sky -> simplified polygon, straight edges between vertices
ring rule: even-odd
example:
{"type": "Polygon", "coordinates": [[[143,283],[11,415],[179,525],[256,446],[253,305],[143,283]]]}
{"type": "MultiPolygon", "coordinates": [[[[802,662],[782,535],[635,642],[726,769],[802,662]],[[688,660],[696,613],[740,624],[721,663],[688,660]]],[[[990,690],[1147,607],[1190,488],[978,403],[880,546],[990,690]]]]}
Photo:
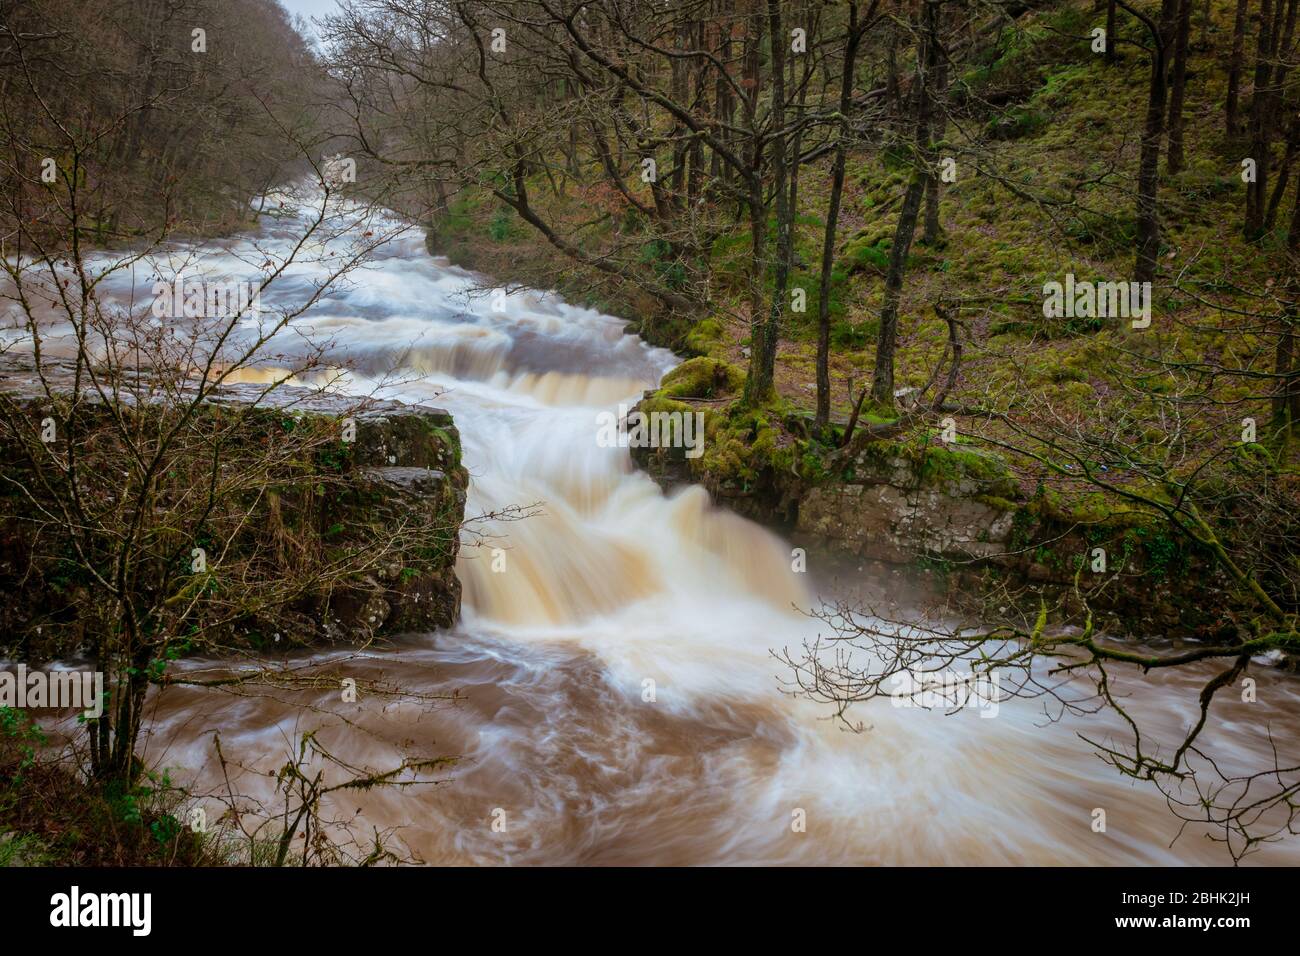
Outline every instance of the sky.
{"type": "Polygon", "coordinates": [[[302,15],[305,19],[334,11],[338,8],[336,0],[280,0],[281,5],[287,9],[290,13],[302,15]]]}
{"type": "Polygon", "coordinates": [[[300,16],[307,21],[310,29],[310,21],[312,17],[318,17],[323,14],[335,12],[338,8],[337,0],[279,0],[282,6],[292,15],[300,16]]]}

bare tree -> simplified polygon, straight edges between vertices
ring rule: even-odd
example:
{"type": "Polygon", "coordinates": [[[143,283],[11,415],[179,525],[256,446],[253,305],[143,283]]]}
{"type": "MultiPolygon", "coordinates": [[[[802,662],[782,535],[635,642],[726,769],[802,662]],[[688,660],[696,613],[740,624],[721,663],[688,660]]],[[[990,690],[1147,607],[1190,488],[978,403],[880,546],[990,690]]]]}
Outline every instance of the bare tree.
{"type": "Polygon", "coordinates": [[[29,575],[59,574],[72,593],[76,614],[36,615],[22,641],[72,631],[106,679],[109,692],[102,717],[88,722],[92,772],[101,780],[129,782],[141,771],[135,752],[147,691],[176,656],[193,650],[234,646],[251,631],[301,632],[303,614],[328,606],[332,593],[393,561],[419,568],[455,551],[460,519],[447,506],[413,511],[382,529],[353,524],[326,547],[321,534],[339,498],[363,477],[347,466],[346,422],[365,414],[370,399],[337,395],[337,377],[326,370],[330,342],[292,333],[298,319],[385,242],[408,227],[337,196],[330,174],[285,130],[318,186],[281,194],[274,214],[287,233],[278,244],[255,244],[247,280],[222,280],[202,251],[166,246],[175,219],[166,203],[154,206],[151,240],[117,252],[90,249],[88,170],[107,169],[106,153],[139,109],[105,116],[101,126],[74,126],[45,102],[33,72],[23,72],[0,102],[0,117],[8,131],[32,119],[16,113],[25,103],[36,103],[63,159],[51,168],[44,144],[13,135],[3,151],[3,173],[19,187],[5,194],[16,256],[3,259],[8,386],[0,398],[0,436],[12,459],[3,474],[5,518],[25,530],[29,575]],[[310,261],[324,276],[288,305],[260,308],[263,297],[289,272],[310,261]],[[137,272],[151,277],[153,293],[146,302],[108,290],[123,283],[134,291],[137,272]],[[317,388],[286,387],[316,379],[317,388]]]}

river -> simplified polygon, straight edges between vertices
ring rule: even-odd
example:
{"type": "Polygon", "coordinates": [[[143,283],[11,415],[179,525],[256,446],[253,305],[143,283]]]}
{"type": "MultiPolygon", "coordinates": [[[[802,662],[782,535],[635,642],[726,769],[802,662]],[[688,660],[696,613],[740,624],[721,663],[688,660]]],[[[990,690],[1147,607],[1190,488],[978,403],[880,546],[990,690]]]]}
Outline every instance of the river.
{"type": "MultiPolygon", "coordinates": [[[[378,826],[401,851],[429,863],[602,864],[1152,864],[1229,862],[1224,850],[1193,830],[1171,845],[1180,825],[1156,790],[1117,776],[1078,735],[1116,729],[1100,717],[1049,721],[1036,702],[1004,702],[993,720],[971,709],[951,716],[876,702],[854,712],[866,729],[848,733],[820,706],[784,693],[785,668],[770,652],[815,637],[819,624],[801,612],[835,583],[813,554],[807,575],[792,571],[790,544],[753,523],[713,507],[699,487],[667,495],[632,466],[627,450],[597,445],[597,413],[634,400],[678,360],[624,332],[622,321],[539,292],[511,290],[499,312],[475,276],[430,256],[415,229],[392,240],[296,324],[309,335],[331,340],[354,388],[368,391],[395,369],[405,377],[385,394],[446,407],[455,415],[471,477],[469,514],[538,501],[540,514],[495,528],[500,537],[462,551],[463,621],[451,631],[413,635],[339,665],[359,677],[380,677],[421,693],[459,693],[463,700],[432,705],[373,698],[345,705],[336,694],[224,693],[178,688],[157,697],[144,746],[148,761],[196,775],[201,789],[220,786],[211,739],[219,731],[226,756],[262,773],[281,766],[297,734],[313,728],[341,759],[379,769],[409,753],[460,757],[433,785],[341,796],[329,811],[363,835],[378,826]],[[1095,808],[1106,809],[1106,833],[1092,830],[1095,808]],[[491,548],[501,548],[505,570],[494,571],[491,548]]],[[[1216,703],[1212,744],[1246,764],[1266,759],[1268,726],[1282,739],[1297,740],[1300,693],[1293,677],[1262,667],[1258,703],[1216,703]]],[[[296,227],[292,217],[247,236],[201,246],[203,269],[247,274],[268,251],[283,255],[296,227]]],[[[1130,685],[1154,725],[1173,734],[1191,718],[1199,673],[1156,676],[1130,685]]],[[[325,270],[320,260],[292,271],[265,294],[268,305],[302,296],[325,270]]],[[[265,799],[272,789],[266,778],[234,770],[235,787],[265,799]]],[[[1295,840],[1250,858],[1258,863],[1300,862],[1295,840]]],[[[105,290],[122,297],[145,281],[139,271],[105,290]]],[[[329,665],[349,657],[341,651],[300,656],[329,665]]]]}

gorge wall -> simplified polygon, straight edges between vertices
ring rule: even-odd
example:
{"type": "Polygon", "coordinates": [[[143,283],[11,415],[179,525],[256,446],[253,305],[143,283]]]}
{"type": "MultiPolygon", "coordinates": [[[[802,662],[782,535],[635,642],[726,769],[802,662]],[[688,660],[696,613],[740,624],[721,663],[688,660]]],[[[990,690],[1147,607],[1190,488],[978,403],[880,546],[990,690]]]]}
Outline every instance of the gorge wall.
{"type": "Polygon", "coordinates": [[[807,438],[807,419],[773,410],[740,412],[716,401],[737,388],[736,373],[710,358],[695,358],[668,373],[659,389],[647,392],[634,412],[705,412],[704,453],[692,458],[681,448],[631,447],[634,461],[665,488],[688,482],[704,485],[716,503],[784,533],[797,543],[817,544],[860,562],[864,572],[911,568],[921,570],[947,600],[976,613],[988,604],[1022,603],[1031,620],[1042,600],[1055,621],[1077,620],[1087,604],[1103,627],[1146,636],[1214,637],[1236,629],[1230,583],[1208,555],[1171,538],[1163,525],[1146,515],[1066,501],[1042,487],[1027,487],[999,455],[926,436],[855,441],[850,449],[829,449],[807,438]],[[1092,570],[1096,548],[1105,551],[1105,573],[1092,570]]]}
{"type": "MultiPolygon", "coordinates": [[[[383,400],[358,400],[285,385],[265,395],[265,385],[237,383],[221,387],[195,418],[196,429],[215,424],[221,414],[257,404],[255,420],[274,429],[347,415],[355,425],[354,440],[324,446],[302,463],[312,495],[290,507],[275,487],[247,502],[249,535],[233,542],[264,547],[267,538],[285,534],[299,554],[313,555],[322,568],[356,542],[381,540],[389,529],[413,526],[431,529],[422,539],[365,569],[334,580],[323,574],[320,589],[277,614],[272,625],[254,615],[227,630],[223,644],[256,649],[322,643],[364,643],[381,635],[451,626],[460,616],[461,584],[454,572],[469,476],[461,462],[460,437],[450,414],[442,409],[383,400]]],[[[7,479],[0,488],[0,655],[37,662],[82,655],[86,650],[77,610],[90,592],[72,560],[48,540],[51,524],[40,521],[25,488],[41,486],[13,437],[0,427],[0,448],[7,479]]],[[[29,411],[34,429],[50,411],[50,402],[32,364],[8,356],[0,367],[0,400],[29,411]]],[[[42,372],[54,393],[72,391],[72,366],[42,361],[42,372]]]]}

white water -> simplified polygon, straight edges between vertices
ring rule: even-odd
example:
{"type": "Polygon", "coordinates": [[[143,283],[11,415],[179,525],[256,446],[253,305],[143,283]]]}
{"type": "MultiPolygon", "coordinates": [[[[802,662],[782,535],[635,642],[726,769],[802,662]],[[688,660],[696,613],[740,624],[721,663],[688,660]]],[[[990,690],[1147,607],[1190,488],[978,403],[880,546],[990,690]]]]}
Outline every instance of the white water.
{"type": "MultiPolygon", "coordinates": [[[[460,691],[465,701],[433,707],[370,701],[345,706],[334,695],[233,697],[197,690],[170,689],[159,702],[148,745],[149,760],[199,771],[203,783],[216,786],[210,739],[219,730],[226,753],[263,772],[281,765],[293,734],[316,727],[338,755],[372,767],[392,765],[404,753],[461,755],[462,761],[436,786],[342,798],[335,809],[342,818],[361,810],[359,830],[396,826],[399,843],[430,863],[1120,863],[1227,862],[1224,852],[1194,832],[1169,846],[1179,827],[1156,792],[1117,777],[1075,732],[1106,736],[1103,721],[1049,723],[1035,702],[1005,702],[993,720],[871,704],[853,714],[869,727],[863,734],[845,733],[822,708],[781,693],[785,670],[769,651],[799,645],[819,628],[796,609],[810,605],[818,576],[793,573],[788,544],[745,520],[712,508],[698,487],[668,497],[632,467],[626,450],[597,447],[596,412],[634,399],[674,364],[673,356],[622,334],[622,322],[539,293],[512,293],[503,314],[494,312],[472,276],[428,257],[421,233],[398,237],[298,324],[316,336],[329,336],[351,364],[353,387],[368,390],[394,368],[415,375],[387,393],[411,402],[429,400],[454,412],[472,479],[469,514],[540,501],[541,515],[498,527],[507,570],[497,574],[485,549],[465,548],[458,569],[466,589],[463,622],[451,632],[414,636],[345,668],[427,693],[460,691]],[[1091,831],[1093,809],[1107,810],[1107,833],[1091,831]],[[794,810],[806,812],[807,833],[791,832],[794,810]],[[505,811],[506,832],[491,829],[496,810],[505,811]],[[645,680],[655,683],[655,701],[641,699],[645,680]]],[[[1294,680],[1266,671],[1258,675],[1260,704],[1216,704],[1215,743],[1237,758],[1263,759],[1266,723],[1294,740],[1299,699],[1294,680]]],[[[1176,734],[1191,716],[1196,674],[1134,684],[1156,725],[1176,734]]],[[[285,250],[293,222],[260,236],[205,247],[203,269],[244,276],[266,250],[285,250]]],[[[319,261],[296,269],[263,297],[267,306],[294,300],[326,267],[319,261]]],[[[1296,862],[1294,843],[1253,857],[1260,862],[1296,862]]],[[[246,774],[239,786],[266,795],[266,783],[246,774]]],[[[125,297],[129,281],[109,289],[125,297]]]]}

